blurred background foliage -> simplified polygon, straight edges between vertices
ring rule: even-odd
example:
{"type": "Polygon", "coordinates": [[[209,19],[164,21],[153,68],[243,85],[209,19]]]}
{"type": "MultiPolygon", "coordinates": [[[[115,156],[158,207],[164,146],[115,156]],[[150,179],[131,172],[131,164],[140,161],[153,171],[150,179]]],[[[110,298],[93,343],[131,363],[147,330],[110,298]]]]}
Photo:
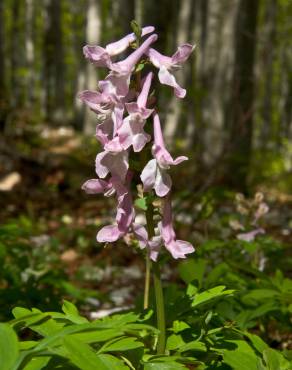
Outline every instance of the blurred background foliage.
{"type": "MultiPolygon", "coordinates": [[[[96,88],[96,81],[103,76],[103,71],[97,70],[84,61],[82,48],[86,43],[103,45],[130,32],[130,21],[135,18],[142,25],[151,24],[155,26],[160,38],[156,46],[162,53],[173,54],[178,44],[188,42],[198,45],[196,51],[179,75],[179,79],[188,91],[187,98],[178,104],[172,96],[170,89],[162,88],[159,92],[160,103],[166,134],[170,141],[180,143],[192,153],[194,171],[209,173],[212,178],[207,181],[219,182],[239,188],[260,181],[276,182],[279,187],[291,187],[292,83],[292,0],[166,0],[75,0],[2,0],[0,6],[0,129],[3,135],[11,135],[21,128],[46,124],[52,127],[64,126],[73,128],[81,132],[92,133],[95,125],[94,114],[85,109],[76,98],[77,91],[96,88]]],[[[197,181],[206,181],[207,175],[197,181]]]]}

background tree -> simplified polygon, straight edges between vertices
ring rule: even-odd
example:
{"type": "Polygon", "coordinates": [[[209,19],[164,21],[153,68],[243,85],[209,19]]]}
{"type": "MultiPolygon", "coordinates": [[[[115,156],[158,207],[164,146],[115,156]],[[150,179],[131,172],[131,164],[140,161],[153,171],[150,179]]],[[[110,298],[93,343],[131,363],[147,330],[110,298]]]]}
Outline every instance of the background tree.
{"type": "Polygon", "coordinates": [[[235,52],[234,61],[233,80],[231,89],[230,110],[230,138],[228,144],[226,172],[226,177],[231,185],[241,190],[246,188],[251,156],[251,152],[253,129],[253,118],[255,106],[254,97],[254,74],[255,60],[257,17],[259,0],[241,0],[238,9],[235,26],[235,52]]]}

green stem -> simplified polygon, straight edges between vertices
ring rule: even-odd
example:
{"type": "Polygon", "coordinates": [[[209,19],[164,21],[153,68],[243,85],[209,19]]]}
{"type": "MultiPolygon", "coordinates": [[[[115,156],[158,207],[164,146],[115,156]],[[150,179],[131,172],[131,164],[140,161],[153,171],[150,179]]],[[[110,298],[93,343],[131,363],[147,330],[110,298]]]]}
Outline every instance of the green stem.
{"type": "MultiPolygon", "coordinates": [[[[154,288],[156,304],[157,327],[159,331],[158,341],[157,346],[157,354],[161,355],[165,353],[165,344],[166,340],[165,325],[164,299],[160,274],[160,270],[158,262],[152,263],[153,269],[153,274],[154,288]]],[[[150,240],[155,234],[153,218],[153,204],[148,204],[146,215],[148,236],[150,240]]]]}
{"type": "Polygon", "coordinates": [[[153,270],[154,286],[156,302],[157,325],[157,329],[158,328],[160,332],[158,337],[157,350],[157,354],[161,355],[165,353],[165,344],[166,340],[165,325],[164,299],[163,294],[162,284],[161,281],[159,264],[157,262],[153,264],[153,270]]]}
{"type": "Polygon", "coordinates": [[[145,277],[144,296],[144,306],[143,304],[144,309],[148,309],[149,305],[149,299],[150,281],[151,263],[149,252],[147,252],[146,259],[146,266],[145,277]]]}

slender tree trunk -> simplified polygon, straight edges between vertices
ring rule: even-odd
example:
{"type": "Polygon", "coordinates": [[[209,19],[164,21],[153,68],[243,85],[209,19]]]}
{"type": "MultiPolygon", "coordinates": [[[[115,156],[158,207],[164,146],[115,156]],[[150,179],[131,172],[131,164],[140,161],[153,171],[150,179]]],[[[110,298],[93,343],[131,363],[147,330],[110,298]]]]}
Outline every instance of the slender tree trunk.
{"type": "Polygon", "coordinates": [[[6,57],[5,52],[4,21],[5,21],[4,14],[4,1],[0,1],[0,132],[3,132],[5,127],[6,118],[8,110],[8,96],[6,74],[6,57]]]}
{"type": "Polygon", "coordinates": [[[135,17],[135,0],[119,0],[118,5],[119,3],[119,23],[121,24],[122,28],[122,33],[126,33],[131,32],[131,28],[130,23],[135,17]]]}
{"type": "Polygon", "coordinates": [[[77,93],[87,88],[85,85],[86,79],[86,75],[87,63],[84,57],[82,50],[83,46],[86,44],[87,12],[88,11],[87,6],[88,5],[86,0],[82,0],[76,3],[74,8],[75,16],[74,18],[79,21],[75,23],[76,30],[74,34],[74,41],[75,57],[77,61],[78,74],[75,79],[75,87],[74,89],[75,93],[75,97],[73,126],[79,131],[83,131],[84,127],[85,113],[85,106],[77,97],[77,93]],[[80,13],[84,13],[84,16],[80,17],[80,13]]]}
{"type": "MultiPolygon", "coordinates": [[[[184,127],[179,126],[181,112],[182,108],[181,104],[178,104],[176,97],[172,95],[171,100],[168,105],[169,107],[167,113],[165,126],[165,130],[164,130],[166,138],[170,138],[171,142],[175,134],[180,136],[185,130],[187,126],[187,122],[185,120],[183,123],[184,127]]],[[[192,4],[193,0],[185,0],[180,6],[177,11],[178,13],[178,19],[177,32],[175,42],[176,47],[187,42],[191,42],[191,40],[188,40],[188,19],[191,12],[192,4]]],[[[188,72],[187,68],[184,68],[176,74],[177,82],[183,86],[187,83],[186,76],[188,72]]],[[[192,61],[188,61],[187,67],[188,67],[191,62],[192,61]]]]}
{"type": "MultiPolygon", "coordinates": [[[[100,22],[101,20],[100,15],[100,11],[97,0],[89,0],[88,6],[87,19],[87,28],[86,33],[87,43],[93,45],[98,45],[100,40],[100,22]]],[[[86,77],[85,81],[86,89],[91,90],[96,90],[97,86],[98,76],[98,72],[96,67],[91,64],[87,62],[87,66],[86,77]]],[[[87,134],[91,134],[94,132],[96,124],[96,115],[86,107],[85,111],[84,126],[84,132],[87,134]]]]}
{"type": "Polygon", "coordinates": [[[235,51],[234,70],[231,101],[231,119],[230,132],[229,155],[227,159],[226,178],[230,185],[245,192],[248,178],[248,174],[251,156],[251,151],[253,127],[254,95],[254,67],[255,61],[256,39],[257,17],[259,0],[241,0],[239,6],[236,22],[235,33],[235,51]]]}
{"type": "Polygon", "coordinates": [[[270,0],[266,7],[265,22],[267,29],[267,40],[266,45],[263,56],[264,60],[264,66],[263,64],[265,82],[264,80],[264,94],[262,108],[262,117],[261,140],[261,147],[265,149],[271,137],[273,122],[273,87],[274,65],[275,52],[276,48],[276,31],[277,9],[277,0],[270,0]]]}
{"type": "Polygon", "coordinates": [[[35,25],[34,18],[34,0],[26,0],[26,25],[25,23],[26,29],[26,56],[27,70],[28,70],[26,82],[27,94],[26,106],[30,109],[34,108],[33,107],[35,90],[35,76],[36,72],[34,69],[34,59],[35,55],[34,50],[34,41],[33,34],[35,25]]]}
{"type": "Polygon", "coordinates": [[[62,23],[61,18],[62,10],[61,8],[62,2],[58,0],[47,0],[46,15],[46,27],[44,41],[45,74],[46,104],[46,120],[58,123],[64,123],[64,118],[64,56],[62,34],[62,23]]]}
{"type": "Polygon", "coordinates": [[[21,105],[21,85],[18,77],[19,68],[24,58],[24,54],[23,49],[20,45],[21,25],[20,17],[21,9],[21,4],[20,0],[12,0],[12,13],[13,21],[11,29],[11,55],[10,59],[11,63],[11,85],[13,88],[13,94],[11,98],[11,101],[13,109],[20,109],[21,105]]]}
{"type": "Polygon", "coordinates": [[[284,106],[284,112],[283,133],[285,138],[289,140],[292,138],[292,74],[290,70],[288,69],[291,69],[292,55],[291,50],[287,51],[286,60],[286,80],[287,85],[285,101],[284,106]]]}

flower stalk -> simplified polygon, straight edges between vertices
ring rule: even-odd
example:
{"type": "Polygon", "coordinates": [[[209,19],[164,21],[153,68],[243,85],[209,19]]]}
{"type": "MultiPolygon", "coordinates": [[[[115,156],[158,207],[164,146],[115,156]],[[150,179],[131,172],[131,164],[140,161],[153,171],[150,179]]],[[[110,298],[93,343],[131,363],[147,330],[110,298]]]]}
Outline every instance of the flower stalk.
{"type": "MultiPolygon", "coordinates": [[[[154,289],[156,305],[157,327],[159,331],[157,346],[157,354],[161,355],[165,353],[166,332],[165,325],[165,312],[163,292],[160,271],[160,267],[158,262],[150,263],[150,268],[152,264],[153,273],[153,277],[154,289]]],[[[149,202],[146,212],[146,217],[148,236],[150,238],[154,237],[155,233],[153,218],[154,214],[154,209],[153,204],[149,202]]]]}

